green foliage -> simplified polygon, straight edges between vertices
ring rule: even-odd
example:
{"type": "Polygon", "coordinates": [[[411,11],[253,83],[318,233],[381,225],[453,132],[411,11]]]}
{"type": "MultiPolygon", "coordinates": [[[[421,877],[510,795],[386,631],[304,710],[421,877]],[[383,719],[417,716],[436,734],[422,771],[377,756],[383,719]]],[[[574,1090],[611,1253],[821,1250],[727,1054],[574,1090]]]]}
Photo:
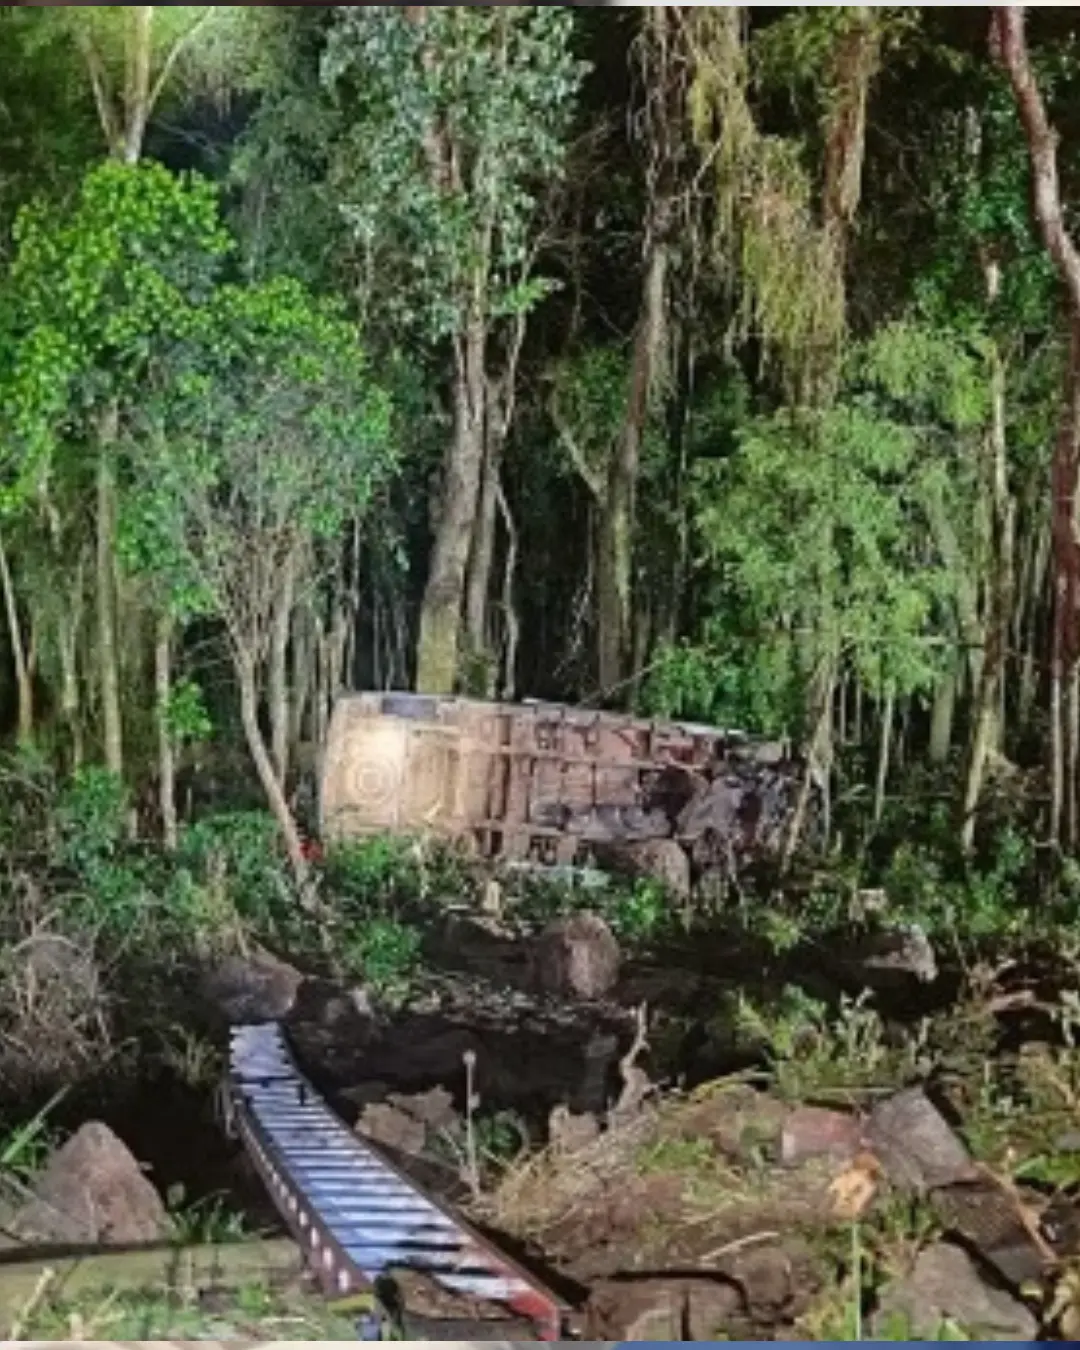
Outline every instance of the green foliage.
{"type": "Polygon", "coordinates": [[[989,859],[964,871],[949,863],[948,858],[922,844],[900,843],[882,877],[893,912],[921,923],[929,935],[945,937],[952,942],[976,949],[989,940],[1015,938],[1034,932],[1040,917],[1025,901],[1032,888],[1033,846],[1029,839],[1007,827],[999,833],[989,859]]]}
{"type": "Polygon", "coordinates": [[[809,681],[822,660],[847,656],[865,685],[877,693],[890,685],[905,693],[929,686],[936,672],[932,649],[927,642],[934,605],[944,592],[946,576],[932,555],[916,560],[917,540],[910,525],[922,512],[926,476],[936,468],[920,460],[918,441],[900,425],[885,421],[862,403],[849,403],[803,420],[780,415],[757,421],[746,428],[738,456],[728,464],[702,471],[703,489],[709,496],[697,515],[699,528],[731,599],[757,621],[757,641],[785,659],[793,682],[809,681]]]}
{"type": "Polygon", "coordinates": [[[163,711],[164,724],[171,739],[176,745],[203,742],[209,739],[213,732],[213,725],[202,690],[196,682],[188,677],[175,681],[171,688],[167,707],[163,711]]]}
{"type": "Polygon", "coordinates": [[[726,607],[705,623],[701,641],[665,642],[658,647],[643,685],[641,700],[644,710],[661,717],[690,720],[733,729],[749,729],[761,735],[782,735],[798,724],[801,711],[791,673],[788,652],[784,644],[762,644],[750,624],[741,633],[736,626],[742,618],[733,608],[726,607]]]}
{"type": "Polygon", "coordinates": [[[57,1092],[33,1116],[0,1135],[0,1176],[7,1175],[13,1176],[26,1183],[38,1172],[58,1143],[48,1118],[68,1092],[65,1087],[57,1092]]]}
{"type": "Polygon", "coordinates": [[[818,1090],[891,1085],[913,1067],[916,1047],[911,1043],[894,1050],[887,1043],[882,1016],[868,1003],[868,993],[856,999],[843,997],[836,1013],[792,984],[771,1005],[760,1005],[740,993],[736,1011],[736,1027],[742,1035],[766,1048],[775,1085],[782,1094],[796,1100],[811,1096],[818,1090]]]}
{"type": "Polygon", "coordinates": [[[32,197],[61,197],[100,154],[100,132],[86,89],[80,58],[65,34],[52,24],[42,25],[43,11],[6,5],[0,12],[0,46],[6,55],[0,75],[0,107],[4,108],[0,128],[0,236],[6,256],[10,224],[18,210],[32,197]]]}
{"type": "Polygon", "coordinates": [[[339,947],[343,961],[375,995],[389,1002],[399,1001],[407,992],[419,966],[422,935],[420,929],[397,918],[373,916],[357,920],[345,919],[342,924],[342,936],[339,947]]]}
{"type": "Polygon", "coordinates": [[[174,608],[181,614],[208,612],[219,616],[249,656],[260,652],[287,561],[296,567],[315,547],[335,540],[345,523],[361,515],[391,468],[388,401],[369,375],[354,329],[335,306],[317,299],[297,281],[280,279],[254,286],[221,286],[208,297],[158,370],[152,394],[131,424],[135,485],[121,530],[126,560],[140,570],[165,574],[174,608]]]}
{"type": "Polygon", "coordinates": [[[335,945],[345,965],[378,996],[391,1003],[405,996],[420,966],[423,935],[420,921],[437,912],[443,894],[461,893],[464,880],[452,857],[427,856],[423,848],[408,839],[387,835],[336,845],[327,852],[323,879],[334,910],[335,945]]]}
{"type": "Polygon", "coordinates": [[[415,848],[407,838],[387,834],[344,844],[336,844],[328,849],[325,864],[325,875],[328,886],[337,894],[349,901],[378,908],[404,901],[421,899],[424,892],[424,880],[415,848]]]}
{"type": "Polygon", "coordinates": [[[729,457],[698,462],[696,522],[712,582],[713,607],[699,643],[663,646],[645,689],[649,707],[779,735],[798,731],[807,686],[822,662],[843,663],[871,696],[924,694],[934,686],[955,641],[952,617],[981,557],[975,510],[978,489],[976,448],[989,412],[990,351],[985,339],[912,320],[887,325],[850,354],[842,397],[827,409],[795,415],[784,412],[747,419],[737,436],[738,449],[729,457]]]}
{"type": "Polygon", "coordinates": [[[93,767],[78,771],[60,793],[56,803],[56,816],[59,843],[58,860],[86,879],[101,875],[116,858],[123,845],[130,803],[127,789],[115,775],[102,768],[93,767]]]}
{"type": "Polygon", "coordinates": [[[42,203],[23,209],[14,231],[15,252],[0,318],[0,404],[3,432],[3,491],[0,502],[10,509],[45,484],[60,449],[96,438],[97,420],[108,403],[137,396],[155,351],[178,336],[208,292],[230,243],[218,220],[216,192],[210,184],[193,177],[176,177],[155,163],[133,167],[107,162],[88,173],[73,204],[42,203]]]}
{"type": "Polygon", "coordinates": [[[530,270],[539,194],[559,173],[582,66],[571,54],[572,15],[561,7],[528,6],[496,8],[428,7],[420,24],[399,6],[339,7],[323,61],[323,77],[340,102],[347,128],[332,169],[334,188],[354,238],[363,289],[377,291],[386,319],[437,339],[462,334],[468,321],[529,311],[551,286],[530,270]],[[378,285],[381,276],[393,276],[393,288],[378,285]]]}
{"type": "Polygon", "coordinates": [[[210,1245],[220,1243],[242,1242],[252,1237],[246,1217],[232,1207],[226,1194],[205,1196],[197,1200],[188,1201],[183,1184],[178,1184],[170,1188],[166,1198],[172,1230],[171,1239],[178,1246],[210,1245]]]}
{"type": "Polygon", "coordinates": [[[182,833],[176,857],[178,888],[186,892],[196,906],[202,897],[219,924],[239,915],[244,922],[269,933],[277,931],[297,937],[295,925],[299,920],[295,894],[287,872],[276,823],[267,813],[255,811],[212,814],[186,828],[182,833]]]}

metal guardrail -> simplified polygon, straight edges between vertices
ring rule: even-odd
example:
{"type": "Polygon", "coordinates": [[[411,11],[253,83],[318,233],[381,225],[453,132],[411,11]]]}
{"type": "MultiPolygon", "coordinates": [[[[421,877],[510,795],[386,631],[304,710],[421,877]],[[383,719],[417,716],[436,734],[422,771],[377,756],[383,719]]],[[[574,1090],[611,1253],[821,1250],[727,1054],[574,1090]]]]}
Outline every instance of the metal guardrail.
{"type": "MultiPolygon", "coordinates": [[[[295,1066],[279,1023],[233,1027],[231,1034],[227,1103],[228,1125],[241,1140],[325,1294],[342,1310],[357,1313],[359,1339],[394,1339],[393,1330],[400,1332],[403,1311],[394,1280],[395,1271],[417,1271],[448,1294],[499,1307],[533,1330],[521,1339],[561,1340],[567,1306],[449,1210],[441,1206],[344,1125],[295,1066]]],[[[478,1339],[478,1325],[499,1331],[499,1321],[446,1324],[458,1337],[478,1339]]],[[[425,1319],[424,1339],[443,1339],[425,1319]]]]}

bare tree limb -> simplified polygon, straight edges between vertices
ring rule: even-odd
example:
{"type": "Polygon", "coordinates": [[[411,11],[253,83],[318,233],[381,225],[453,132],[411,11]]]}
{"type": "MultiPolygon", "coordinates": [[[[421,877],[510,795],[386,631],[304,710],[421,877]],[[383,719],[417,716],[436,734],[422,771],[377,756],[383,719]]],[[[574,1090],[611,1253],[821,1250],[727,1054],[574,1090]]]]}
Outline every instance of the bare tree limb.
{"type": "Polygon", "coordinates": [[[1080,254],[1065,228],[1057,163],[1058,135],[1050,124],[1045,105],[1031,68],[1025,33],[1024,6],[999,6],[994,8],[992,40],[995,52],[1011,83],[1028,142],[1031,163],[1034,213],[1045,244],[1067,289],[1072,310],[1080,314],[1080,254]]]}
{"type": "Polygon", "coordinates": [[[557,395],[553,390],[548,403],[549,412],[562,444],[569,455],[576,470],[590,492],[599,504],[606,498],[607,487],[604,475],[593,468],[589,463],[584,451],[571,430],[559,407],[557,395]]]}
{"type": "Polygon", "coordinates": [[[152,112],[158,101],[179,57],[211,19],[215,17],[217,7],[208,5],[183,34],[178,37],[166,55],[159,72],[149,92],[147,103],[147,116],[152,112]]]}

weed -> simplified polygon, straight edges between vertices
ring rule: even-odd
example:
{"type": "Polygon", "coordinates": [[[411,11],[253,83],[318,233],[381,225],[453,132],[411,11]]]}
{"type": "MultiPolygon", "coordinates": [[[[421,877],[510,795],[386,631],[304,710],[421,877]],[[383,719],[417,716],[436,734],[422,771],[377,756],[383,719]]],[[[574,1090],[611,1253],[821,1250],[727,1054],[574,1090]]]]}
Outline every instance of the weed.
{"type": "Polygon", "coordinates": [[[417,927],[393,918],[373,917],[361,920],[350,926],[340,942],[340,953],[345,967],[360,976],[372,993],[389,1003],[400,1002],[407,994],[418,969],[422,936],[417,927]]]}
{"type": "Polygon", "coordinates": [[[161,1035],[160,1061],[180,1082],[192,1088],[211,1090],[221,1081],[224,1069],[223,1055],[219,1047],[181,1025],[174,1025],[161,1035]]]}
{"type": "Polygon", "coordinates": [[[232,1293],[217,1293],[200,1298],[191,1294],[126,1291],[99,1291],[71,1299],[45,1299],[19,1322],[20,1336],[25,1339],[90,1341],[243,1340],[255,1343],[322,1340],[345,1341],[356,1338],[355,1324],[349,1319],[333,1314],[322,1301],[304,1298],[294,1290],[278,1290],[265,1285],[248,1284],[232,1293]]]}
{"type": "Polygon", "coordinates": [[[699,1172],[711,1168],[717,1160],[709,1140],[700,1138],[667,1137],[651,1141],[642,1146],[636,1157],[637,1170],[643,1174],[699,1172]]]}
{"type": "Polygon", "coordinates": [[[900,1081],[914,1065],[919,1049],[919,1040],[911,1039],[896,1050],[887,1044],[881,1016],[868,1003],[868,992],[854,998],[843,996],[836,1014],[831,1016],[825,1004],[807,995],[802,989],[788,984],[774,1006],[763,1008],[741,993],[736,1002],[736,1026],[742,1034],[765,1048],[776,1088],[783,1095],[796,1100],[826,1089],[852,1089],[900,1081]]]}
{"type": "Polygon", "coordinates": [[[228,1206],[223,1195],[213,1195],[188,1203],[183,1185],[179,1183],[169,1189],[166,1201],[172,1228],[172,1241],[181,1246],[206,1245],[241,1241],[254,1235],[249,1229],[245,1217],[228,1206]]]}
{"type": "Polygon", "coordinates": [[[9,1132],[0,1145],[0,1172],[14,1175],[24,1180],[38,1172],[56,1145],[57,1140],[47,1118],[68,1093],[65,1087],[55,1093],[46,1104],[32,1117],[9,1132]]]}
{"type": "Polygon", "coordinates": [[[628,890],[617,892],[602,909],[616,934],[631,943],[643,943],[655,939],[672,926],[672,910],[671,899],[666,890],[659,882],[649,879],[640,879],[628,890]]]}

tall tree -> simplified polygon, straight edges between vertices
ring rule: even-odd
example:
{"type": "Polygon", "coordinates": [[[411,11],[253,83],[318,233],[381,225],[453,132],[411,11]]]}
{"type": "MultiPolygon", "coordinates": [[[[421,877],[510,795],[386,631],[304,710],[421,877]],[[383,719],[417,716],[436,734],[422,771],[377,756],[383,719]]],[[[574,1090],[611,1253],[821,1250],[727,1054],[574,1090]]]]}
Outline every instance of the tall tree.
{"type": "Polygon", "coordinates": [[[1071,846],[1077,839],[1078,754],[1077,662],[1080,657],[1080,545],[1076,527],[1080,479],[1080,251],[1065,225],[1057,161],[1058,141],[1034,73],[1027,46],[1023,7],[1005,6],[994,8],[991,32],[992,51],[1008,74],[1027,139],[1031,166],[1033,210],[1047,251],[1057,270],[1065,298],[1070,340],[1059,428],[1052,458],[1053,619],[1051,652],[1052,782],[1050,837],[1071,846]]]}
{"type": "Polygon", "coordinates": [[[336,164],[336,192],[356,243],[359,287],[399,326],[399,335],[450,346],[453,433],[445,452],[431,557],[420,615],[415,683],[422,692],[452,692],[460,675],[470,562],[483,578],[490,566],[490,533],[498,490],[499,460],[512,413],[524,319],[549,287],[535,269],[537,206],[545,186],[559,172],[581,70],[571,51],[572,16],[560,7],[373,7],[341,9],[326,53],[325,76],[339,94],[349,126],[336,164]],[[392,290],[377,283],[392,276],[392,290]]]}
{"type": "Polygon", "coordinates": [[[334,308],[318,302],[299,282],[279,280],[248,287],[221,286],[187,318],[183,331],[151,372],[145,401],[129,417],[133,485],[128,537],[142,570],[165,588],[177,612],[200,612],[223,623],[238,687],[244,737],[266,799],[280,827],[298,882],[307,878],[301,840],[285,795],[284,764],[268,745],[259,720],[260,674],[270,656],[281,615],[314,590],[341,542],[343,529],[365,513],[392,466],[387,400],[368,372],[355,330],[334,308]]]}

